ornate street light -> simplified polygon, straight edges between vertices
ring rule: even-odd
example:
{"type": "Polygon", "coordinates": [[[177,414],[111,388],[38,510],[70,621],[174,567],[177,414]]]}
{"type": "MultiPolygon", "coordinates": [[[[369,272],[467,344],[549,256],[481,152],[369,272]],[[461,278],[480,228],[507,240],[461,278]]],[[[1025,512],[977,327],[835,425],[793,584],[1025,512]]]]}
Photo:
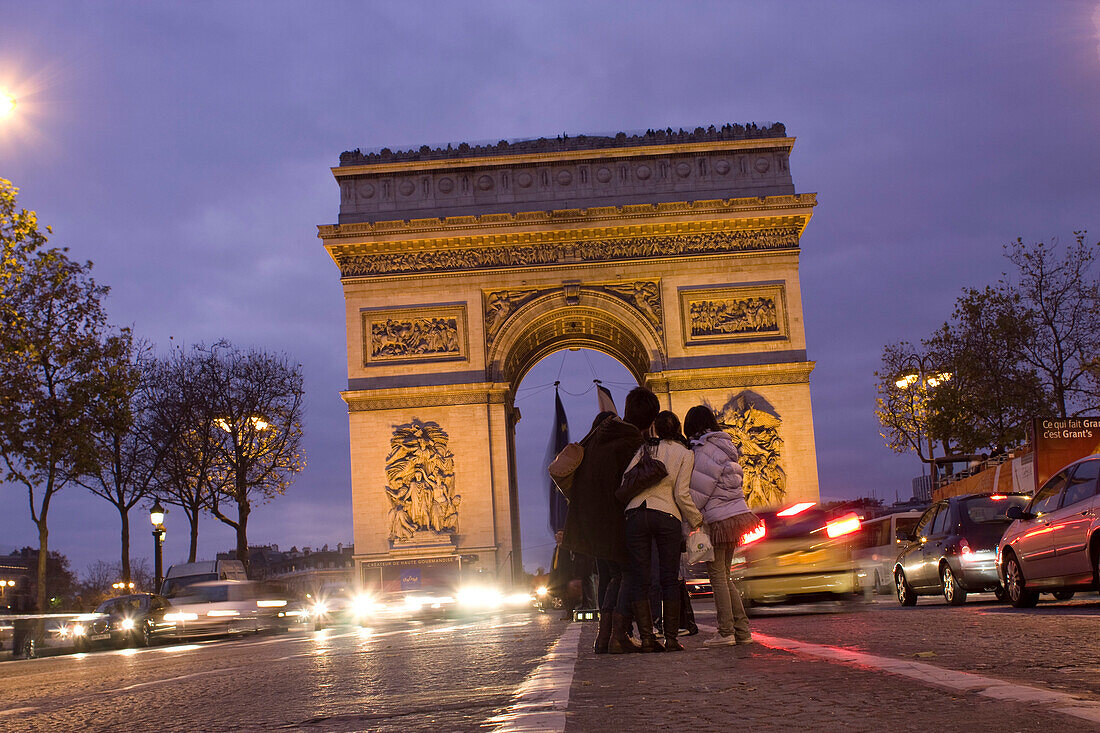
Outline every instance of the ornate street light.
{"type": "Polygon", "coordinates": [[[154,504],[150,511],[150,520],[154,527],[152,533],[154,540],[154,592],[160,592],[160,588],[163,578],[162,547],[166,532],[163,524],[166,512],[157,499],[154,504]]]}

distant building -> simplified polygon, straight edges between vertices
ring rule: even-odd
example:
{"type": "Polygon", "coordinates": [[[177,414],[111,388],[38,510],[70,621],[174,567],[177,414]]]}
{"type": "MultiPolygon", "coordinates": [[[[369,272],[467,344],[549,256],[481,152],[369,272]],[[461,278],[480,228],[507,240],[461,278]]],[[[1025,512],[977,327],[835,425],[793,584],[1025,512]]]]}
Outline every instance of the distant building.
{"type": "MultiPolygon", "coordinates": [[[[346,585],[352,583],[354,562],[353,558],[354,546],[339,543],[331,550],[327,544],[316,550],[306,547],[299,549],[295,546],[286,551],[280,551],[277,544],[249,547],[249,557],[251,577],[256,580],[267,580],[283,584],[292,590],[304,593],[313,593],[323,585],[346,585]]],[[[235,550],[217,554],[217,559],[237,559],[235,550]]]]}

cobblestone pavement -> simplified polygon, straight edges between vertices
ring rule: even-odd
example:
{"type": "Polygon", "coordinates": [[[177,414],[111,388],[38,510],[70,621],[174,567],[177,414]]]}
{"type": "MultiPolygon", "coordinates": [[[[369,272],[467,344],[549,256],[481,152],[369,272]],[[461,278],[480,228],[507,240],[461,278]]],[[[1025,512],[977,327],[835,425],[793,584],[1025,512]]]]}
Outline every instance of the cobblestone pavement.
{"type": "Polygon", "coordinates": [[[543,615],[520,615],[463,623],[441,623],[379,629],[372,633],[341,629],[245,639],[0,663],[0,730],[12,733],[23,731],[222,731],[229,730],[408,731],[421,730],[460,731],[481,729],[482,722],[510,703],[513,693],[563,631],[565,624],[543,615]]]}
{"type": "MultiPolygon", "coordinates": [[[[981,599],[956,609],[931,598],[908,610],[885,598],[856,611],[819,606],[772,610],[753,617],[753,630],[764,643],[746,647],[704,648],[705,633],[684,639],[686,653],[595,657],[590,650],[596,624],[572,624],[535,612],[459,622],[309,632],[0,663],[0,731],[190,730],[459,731],[502,729],[588,731],[680,730],[723,731],[851,730],[856,731],[1100,731],[1099,706],[1070,717],[1051,692],[1068,693],[1085,704],[1100,703],[1100,599],[1090,593],[1081,600],[1020,611],[981,599]],[[900,664],[956,676],[981,675],[987,682],[953,689],[926,678],[887,671],[900,664]],[[1006,686],[990,698],[989,678],[1028,686],[1006,686]],[[813,650],[831,649],[832,662],[813,650]]],[[[700,624],[715,623],[709,600],[695,602],[700,624]]]]}

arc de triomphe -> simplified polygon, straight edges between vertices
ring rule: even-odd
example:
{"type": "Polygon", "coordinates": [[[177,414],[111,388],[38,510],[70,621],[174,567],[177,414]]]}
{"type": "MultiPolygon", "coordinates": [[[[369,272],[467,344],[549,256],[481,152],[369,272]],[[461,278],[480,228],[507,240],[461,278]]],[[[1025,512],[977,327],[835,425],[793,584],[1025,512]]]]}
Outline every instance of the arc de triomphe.
{"type": "Polygon", "coordinates": [[[319,235],[340,272],[346,304],[348,387],[342,394],[349,408],[353,521],[358,578],[368,586],[417,587],[462,567],[509,578],[521,570],[514,444],[514,389],[538,360],[565,347],[588,347],[613,355],[681,417],[695,403],[714,406],[743,449],[750,503],[759,506],[819,498],[809,382],[814,363],[807,359],[799,279],[800,237],[811,216],[816,195],[796,193],[787,163],[794,141],[780,124],[768,127],[742,126],[598,137],[584,136],[380,153],[345,152],[333,172],[340,188],[339,224],[319,226],[319,235]]]}

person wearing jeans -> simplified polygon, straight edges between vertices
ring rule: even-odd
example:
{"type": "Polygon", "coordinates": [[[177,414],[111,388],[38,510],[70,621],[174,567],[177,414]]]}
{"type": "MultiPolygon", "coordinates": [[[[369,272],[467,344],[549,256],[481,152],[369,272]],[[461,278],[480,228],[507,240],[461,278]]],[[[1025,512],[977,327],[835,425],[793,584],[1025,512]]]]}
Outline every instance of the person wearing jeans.
{"type": "Polygon", "coordinates": [[[642,450],[649,450],[652,456],[663,463],[667,471],[666,476],[631,499],[626,508],[625,532],[627,549],[630,561],[626,572],[634,614],[642,641],[642,651],[678,651],[684,649],[676,638],[679,625],[680,607],[679,563],[684,524],[693,529],[701,526],[704,519],[688,494],[693,458],[692,452],[682,445],[679,419],[670,412],[661,412],[654,423],[657,440],[650,439],[638,452],[627,467],[627,471],[640,460],[642,450]],[[656,545],[659,584],[662,597],[664,648],[658,643],[653,632],[649,593],[652,577],[651,548],[656,545]]]}
{"type": "Polygon", "coordinates": [[[708,566],[718,620],[718,633],[704,644],[714,646],[752,643],[748,620],[740,593],[733,582],[730,572],[732,557],[742,535],[758,525],[759,519],[748,509],[743,490],[743,470],[738,463],[739,454],[728,433],[721,430],[712,410],[703,404],[690,409],[685,417],[685,432],[692,437],[690,442],[694,456],[693,469],[690,481],[690,493],[706,521],[715,556],[708,566]]]}

